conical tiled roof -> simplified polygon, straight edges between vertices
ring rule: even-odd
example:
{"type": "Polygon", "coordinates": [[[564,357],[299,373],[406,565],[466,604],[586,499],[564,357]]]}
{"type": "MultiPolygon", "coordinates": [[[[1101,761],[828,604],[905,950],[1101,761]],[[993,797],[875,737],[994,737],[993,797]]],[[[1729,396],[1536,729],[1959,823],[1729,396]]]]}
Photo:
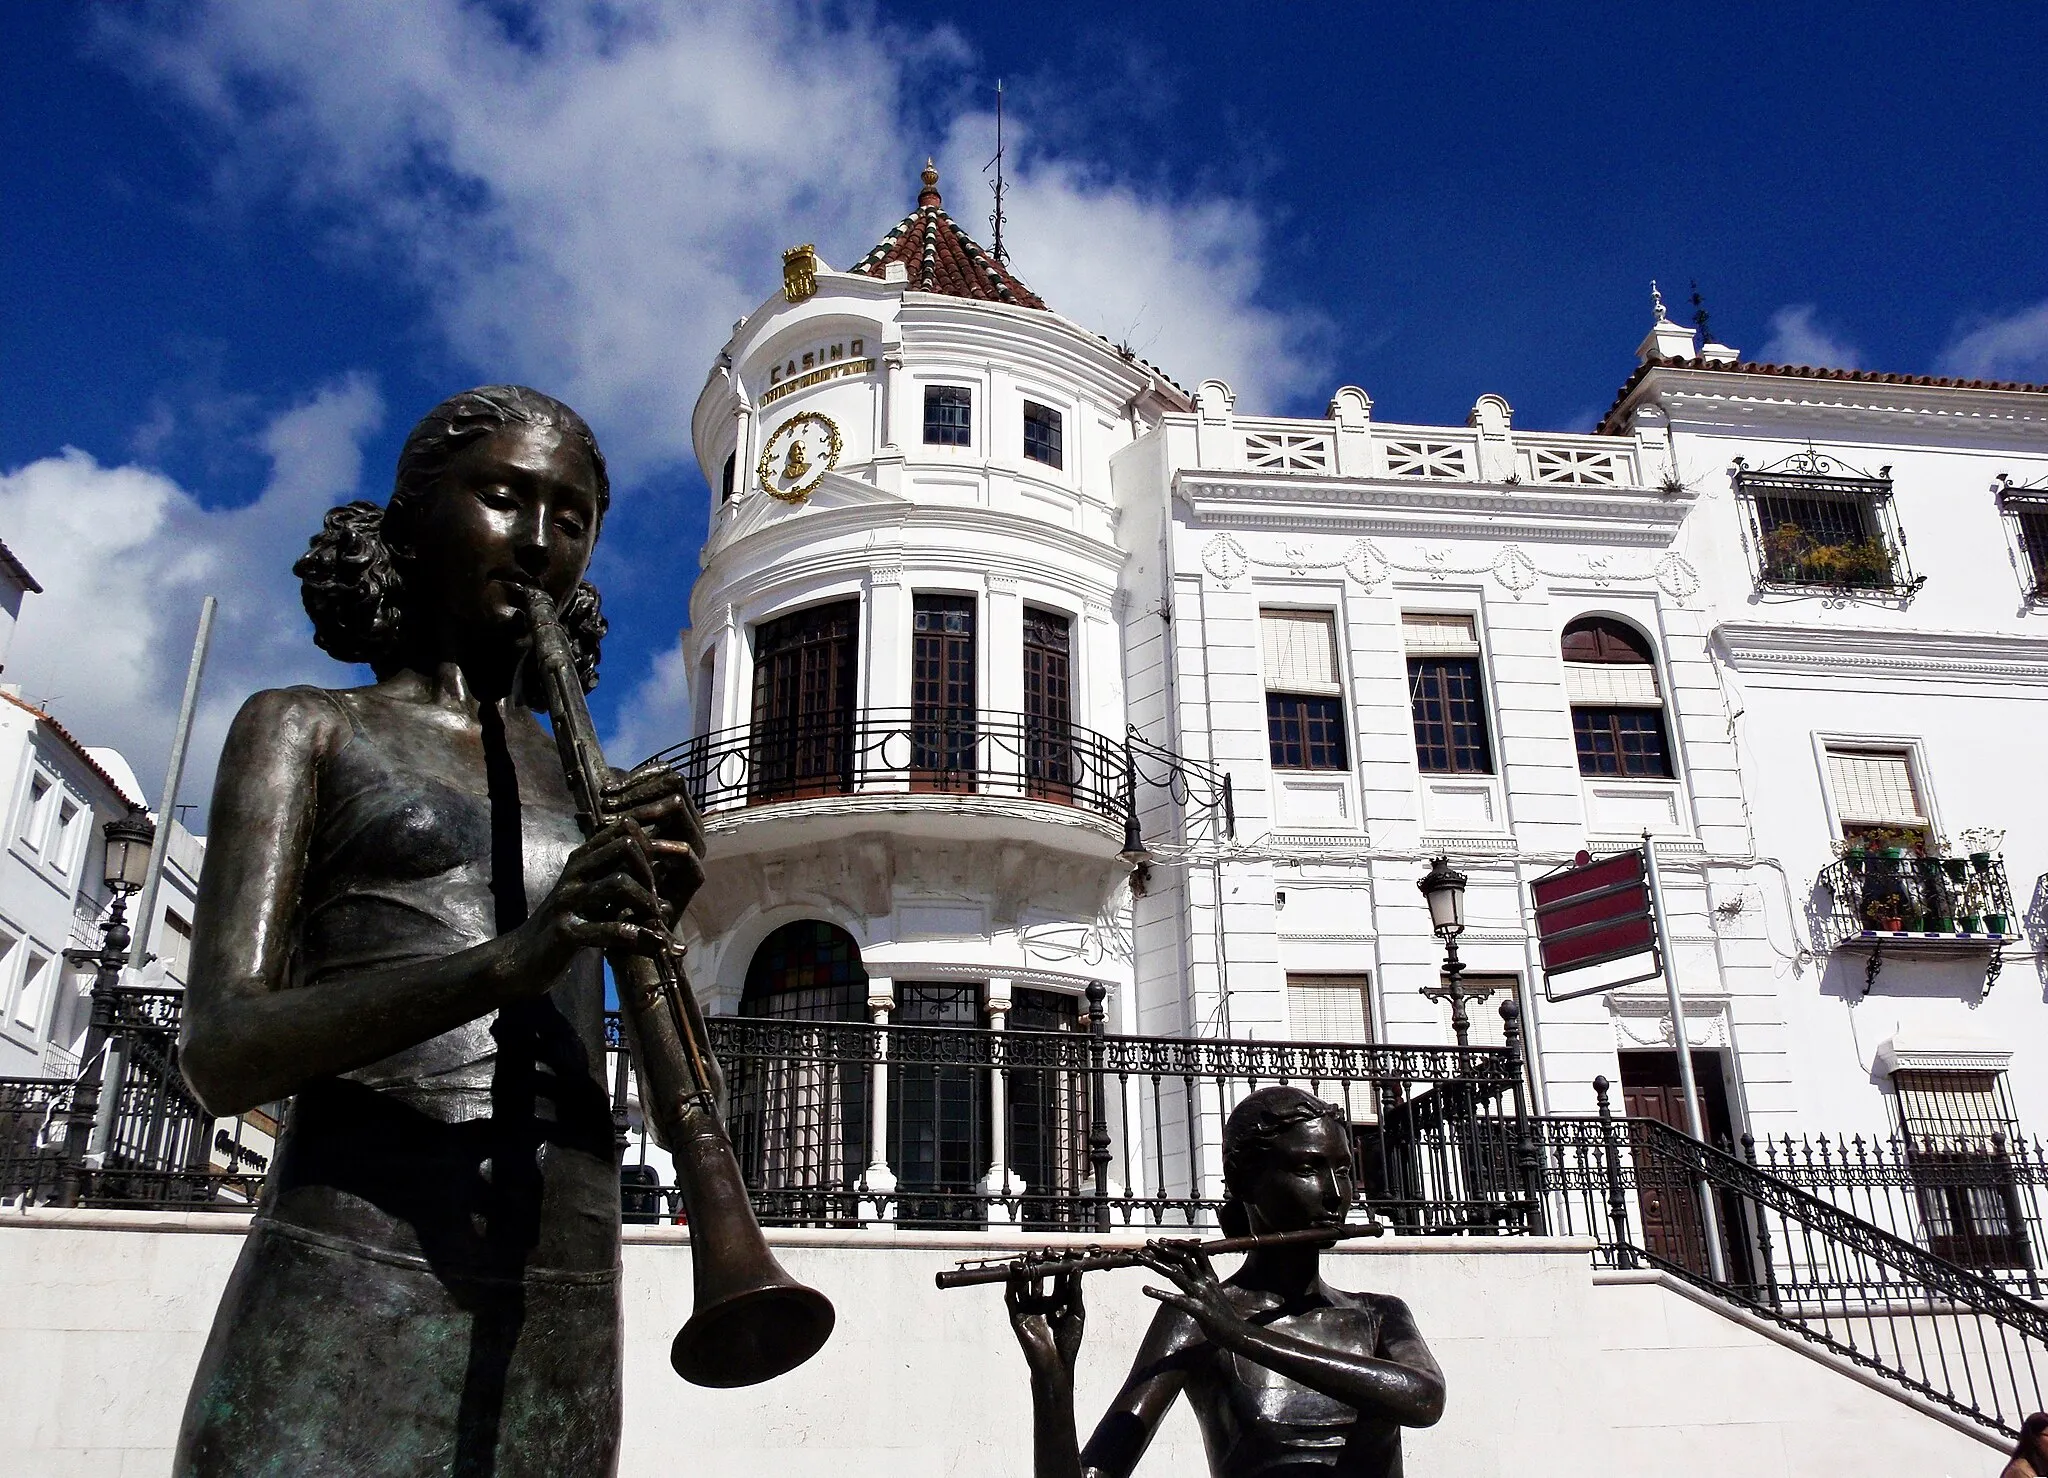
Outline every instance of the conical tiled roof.
{"type": "Polygon", "coordinates": [[[850,270],[879,278],[891,261],[904,263],[913,290],[1041,309],[1047,305],[954,222],[942,207],[936,167],[929,159],[922,173],[917,209],[899,223],[850,270]]]}

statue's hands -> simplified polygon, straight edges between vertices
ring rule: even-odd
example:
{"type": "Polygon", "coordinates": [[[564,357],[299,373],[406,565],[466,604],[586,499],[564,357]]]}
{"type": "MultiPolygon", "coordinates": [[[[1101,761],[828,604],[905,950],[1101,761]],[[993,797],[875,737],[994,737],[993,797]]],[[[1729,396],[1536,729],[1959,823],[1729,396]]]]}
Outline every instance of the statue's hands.
{"type": "Polygon", "coordinates": [[[1230,1302],[1207,1255],[1193,1242],[1166,1240],[1150,1240],[1139,1255],[1144,1266],[1172,1281],[1175,1292],[1148,1286],[1143,1290],[1146,1295],[1180,1310],[1194,1318],[1212,1335],[1243,1323],[1242,1316],[1230,1302]]]}
{"type": "MultiPolygon", "coordinates": [[[[1033,1374],[1071,1382],[1085,1323],[1080,1274],[1071,1272],[1053,1275],[1048,1293],[1045,1277],[1032,1273],[1028,1267],[1010,1277],[1005,1294],[1011,1324],[1033,1374]]],[[[1029,1254],[1028,1262],[1039,1262],[1063,1254],[1047,1252],[1029,1254]]]]}
{"type": "Polygon", "coordinates": [[[650,760],[631,771],[615,771],[603,797],[606,813],[615,820],[631,819],[646,833],[648,855],[654,869],[655,889],[665,908],[664,921],[672,927],[704,880],[701,860],[706,850],[705,834],[682,773],[664,763],[650,760]]]}
{"type": "Polygon", "coordinates": [[[588,947],[652,957],[669,947],[662,901],[656,890],[656,844],[637,821],[629,817],[605,825],[569,855],[553,888],[519,928],[506,937],[513,997],[536,996],[551,988],[576,952],[588,947]]]}

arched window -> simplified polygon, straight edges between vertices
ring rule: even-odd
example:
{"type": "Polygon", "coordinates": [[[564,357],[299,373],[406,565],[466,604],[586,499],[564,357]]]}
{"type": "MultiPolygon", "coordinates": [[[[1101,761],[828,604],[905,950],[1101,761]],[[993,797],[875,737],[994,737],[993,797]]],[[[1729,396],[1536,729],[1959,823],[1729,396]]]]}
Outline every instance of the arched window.
{"type": "Polygon", "coordinates": [[[824,1021],[866,1021],[868,980],[856,941],[844,930],[821,920],[802,920],[778,927],[757,947],[747,972],[739,1012],[748,1017],[824,1021]]]}
{"type": "Polygon", "coordinates": [[[1648,639],[1633,627],[1612,618],[1590,617],[1571,622],[1563,632],[1562,653],[1581,775],[1671,778],[1672,772],[1654,654],[1648,639]]]}

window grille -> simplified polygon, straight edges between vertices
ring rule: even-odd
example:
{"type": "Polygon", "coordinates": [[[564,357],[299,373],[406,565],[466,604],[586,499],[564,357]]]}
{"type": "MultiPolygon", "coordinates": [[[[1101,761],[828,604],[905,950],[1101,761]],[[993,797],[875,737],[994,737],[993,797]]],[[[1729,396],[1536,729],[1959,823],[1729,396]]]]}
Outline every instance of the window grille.
{"type": "Polygon", "coordinates": [[[1737,491],[1749,525],[1755,585],[1760,589],[1817,589],[1910,597],[1926,581],[1911,572],[1903,530],[1898,526],[1889,466],[1872,477],[1809,449],[1765,468],[1753,470],[1737,457],[1737,491]]]}
{"type": "Polygon", "coordinates": [[[1893,1107],[1899,1134],[1904,1141],[1929,1250],[1963,1266],[1982,1269],[2022,1267],[2029,1253],[2026,1225],[2020,1214],[2009,1151],[2018,1129],[2001,1071],[1899,1068],[1893,1072],[1893,1107]]]}
{"type": "Polygon", "coordinates": [[[927,386],[925,391],[923,441],[926,445],[971,446],[972,392],[968,387],[950,386],[927,386]]]}
{"type": "Polygon", "coordinates": [[[1025,401],[1023,418],[1023,441],[1025,457],[1056,469],[1063,467],[1063,418],[1059,411],[1035,402],[1025,401]]]}
{"type": "Polygon", "coordinates": [[[2028,598],[2035,601],[2048,600],[2048,484],[2013,486],[2001,474],[2000,508],[2012,520],[2020,551],[2024,558],[2028,598]]]}

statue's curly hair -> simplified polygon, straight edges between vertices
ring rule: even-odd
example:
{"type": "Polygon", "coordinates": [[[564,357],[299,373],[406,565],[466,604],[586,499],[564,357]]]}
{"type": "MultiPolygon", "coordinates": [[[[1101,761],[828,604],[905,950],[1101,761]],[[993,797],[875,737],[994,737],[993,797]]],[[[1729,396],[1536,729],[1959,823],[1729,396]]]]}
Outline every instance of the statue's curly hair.
{"type": "Polygon", "coordinates": [[[1225,1124],[1222,1144],[1225,1179],[1229,1199],[1219,1214],[1219,1222],[1229,1237],[1249,1234],[1249,1218],[1243,1204],[1242,1193],[1277,1139],[1286,1131],[1298,1125],[1326,1119],[1348,1136],[1348,1120],[1344,1110],[1293,1086],[1276,1085],[1254,1091],[1233,1108],[1225,1124]]]}
{"type": "MultiPolygon", "coordinates": [[[[361,500],[330,509],[307,551],[293,566],[319,647],[341,661],[367,663],[381,679],[397,668],[404,617],[404,574],[408,525],[443,477],[452,459],[471,441],[511,425],[551,426],[582,446],[594,470],[600,523],[609,505],[610,490],[606,462],[587,423],[567,405],[525,386],[486,386],[464,392],[439,403],[415,426],[401,451],[388,507],[361,500]]],[[[559,621],[573,644],[585,690],[596,686],[602,639],[607,630],[597,589],[585,580],[563,605],[559,621]]]]}

